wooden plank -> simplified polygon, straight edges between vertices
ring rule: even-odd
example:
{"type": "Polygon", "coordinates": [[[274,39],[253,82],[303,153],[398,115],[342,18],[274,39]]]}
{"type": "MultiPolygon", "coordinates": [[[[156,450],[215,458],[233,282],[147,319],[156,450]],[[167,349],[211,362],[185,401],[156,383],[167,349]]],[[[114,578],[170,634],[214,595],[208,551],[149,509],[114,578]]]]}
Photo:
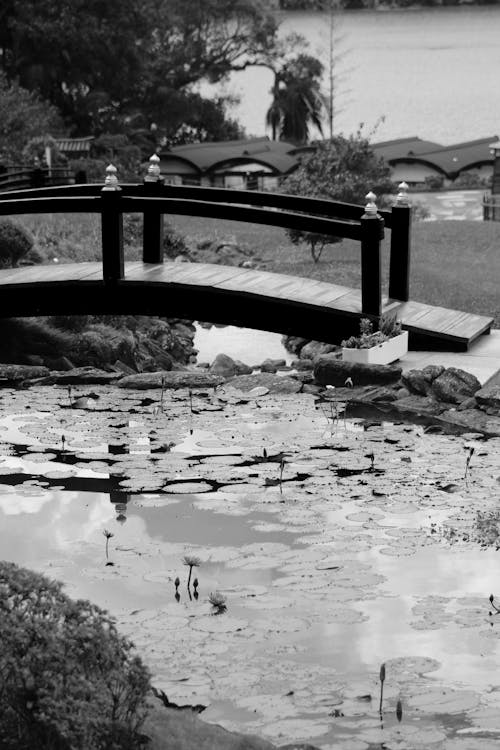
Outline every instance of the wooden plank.
{"type": "Polygon", "coordinates": [[[470,341],[490,329],[493,323],[493,319],[482,316],[475,316],[469,316],[469,319],[458,322],[452,329],[446,331],[446,334],[459,335],[466,338],[470,341]]]}
{"type": "Polygon", "coordinates": [[[432,331],[436,333],[444,332],[448,326],[452,326],[456,322],[460,315],[460,312],[453,310],[448,310],[441,308],[431,308],[423,315],[419,317],[416,323],[412,320],[408,325],[412,328],[424,331],[432,331]]]}
{"type": "Polygon", "coordinates": [[[25,267],[14,269],[9,269],[9,272],[0,272],[0,285],[17,283],[28,284],[40,282],[46,283],[56,281],[79,281],[92,274],[98,269],[102,272],[102,265],[99,263],[92,263],[78,263],[54,265],[41,265],[25,267]]]}

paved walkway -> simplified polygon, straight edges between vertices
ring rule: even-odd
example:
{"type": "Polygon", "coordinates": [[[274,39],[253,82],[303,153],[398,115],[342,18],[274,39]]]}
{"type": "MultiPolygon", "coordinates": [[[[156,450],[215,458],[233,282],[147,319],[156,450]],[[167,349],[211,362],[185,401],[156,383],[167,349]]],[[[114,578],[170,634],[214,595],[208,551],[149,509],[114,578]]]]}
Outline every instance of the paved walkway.
{"type": "Polygon", "coordinates": [[[454,353],[450,352],[439,352],[411,351],[399,361],[404,371],[411,369],[420,369],[430,364],[440,364],[446,367],[454,367],[462,369],[476,376],[482,385],[500,371],[500,329],[492,330],[490,334],[481,336],[472,344],[467,352],[454,353]]]}

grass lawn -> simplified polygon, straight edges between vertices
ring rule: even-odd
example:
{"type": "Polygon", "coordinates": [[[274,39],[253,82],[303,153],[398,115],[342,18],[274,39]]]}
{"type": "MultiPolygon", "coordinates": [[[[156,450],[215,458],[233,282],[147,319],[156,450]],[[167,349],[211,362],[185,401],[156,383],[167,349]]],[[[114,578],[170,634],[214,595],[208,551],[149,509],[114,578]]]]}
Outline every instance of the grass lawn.
{"type": "MultiPolygon", "coordinates": [[[[411,298],[423,302],[493,316],[496,327],[500,327],[500,222],[458,221],[435,221],[414,223],[412,241],[411,298]]],[[[174,216],[168,218],[173,226],[193,241],[209,238],[234,241],[251,249],[266,269],[293,275],[316,278],[358,288],[360,284],[360,244],[349,240],[325,248],[319,263],[313,263],[307,246],[294,246],[288,239],[283,229],[235,222],[194,217],[174,216]]],[[[44,247],[53,247],[60,261],[100,259],[100,233],[98,216],[68,215],[19,217],[33,232],[44,247]]],[[[383,255],[383,268],[386,273],[388,266],[388,241],[385,240],[383,255]]],[[[127,258],[139,257],[138,252],[128,249],[125,254],[127,258]]]]}

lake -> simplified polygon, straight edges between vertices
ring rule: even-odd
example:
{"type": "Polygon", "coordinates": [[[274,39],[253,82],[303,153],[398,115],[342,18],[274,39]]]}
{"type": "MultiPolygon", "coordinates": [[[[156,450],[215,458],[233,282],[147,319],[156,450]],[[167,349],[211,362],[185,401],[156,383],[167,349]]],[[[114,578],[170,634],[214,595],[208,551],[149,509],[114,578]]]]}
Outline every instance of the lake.
{"type": "MultiPolygon", "coordinates": [[[[339,15],[337,36],[343,36],[336,49],[342,58],[337,67],[339,82],[335,132],[354,133],[361,123],[365,123],[364,133],[369,134],[381,116],[385,118],[371,140],[379,141],[414,135],[446,144],[475,139],[500,133],[495,76],[500,67],[500,5],[407,10],[344,12],[339,15]]],[[[232,112],[250,134],[260,136],[265,133],[265,113],[270,104],[271,72],[264,68],[253,68],[233,76],[225,89],[240,96],[242,101],[232,112]]],[[[328,65],[328,23],[325,14],[306,12],[280,13],[282,35],[294,32],[302,33],[310,44],[310,51],[328,65]]]]}

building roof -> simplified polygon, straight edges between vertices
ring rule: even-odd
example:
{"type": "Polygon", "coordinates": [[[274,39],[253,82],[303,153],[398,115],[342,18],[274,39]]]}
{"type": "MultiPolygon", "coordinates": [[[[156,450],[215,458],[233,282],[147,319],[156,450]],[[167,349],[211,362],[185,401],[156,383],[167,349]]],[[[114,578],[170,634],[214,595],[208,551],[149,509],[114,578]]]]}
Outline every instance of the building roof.
{"type": "Polygon", "coordinates": [[[290,153],[296,149],[295,145],[281,141],[270,141],[267,137],[255,139],[217,142],[209,142],[176,146],[161,152],[162,161],[168,161],[169,156],[182,159],[193,165],[202,173],[214,170],[222,165],[229,169],[232,164],[241,165],[246,162],[251,163],[259,163],[272,169],[274,173],[286,174],[297,166],[298,162],[297,158],[290,153]]]}
{"type": "Polygon", "coordinates": [[[423,163],[432,166],[449,177],[456,177],[460,171],[476,166],[493,163],[493,157],[490,151],[490,146],[495,136],[444,146],[428,141],[424,141],[415,136],[413,137],[373,144],[372,148],[392,165],[401,162],[423,163]]]}
{"type": "Polygon", "coordinates": [[[404,156],[414,156],[438,149],[442,148],[441,145],[431,141],[423,140],[416,136],[409,137],[371,144],[373,150],[388,161],[394,158],[400,159],[404,156]]]}
{"type": "Polygon", "coordinates": [[[56,138],[55,140],[59,150],[64,153],[88,153],[90,149],[91,143],[94,139],[92,135],[87,137],[75,138],[56,138]]]}

